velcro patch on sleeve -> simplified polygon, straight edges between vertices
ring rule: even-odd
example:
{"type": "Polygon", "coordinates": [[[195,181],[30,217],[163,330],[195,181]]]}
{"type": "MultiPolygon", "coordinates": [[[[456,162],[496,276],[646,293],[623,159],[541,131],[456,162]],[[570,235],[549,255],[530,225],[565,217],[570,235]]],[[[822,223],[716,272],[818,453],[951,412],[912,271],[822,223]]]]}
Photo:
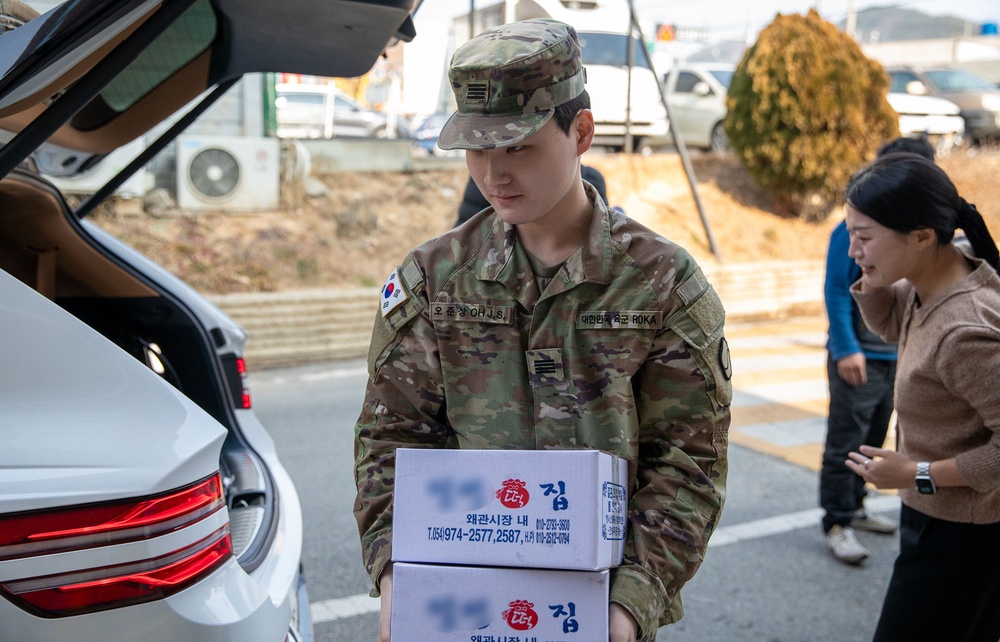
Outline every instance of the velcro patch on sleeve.
{"type": "Polygon", "coordinates": [[[380,298],[380,312],[383,318],[387,317],[391,312],[406,301],[408,297],[400,276],[400,269],[397,267],[387,278],[381,291],[380,298]]]}

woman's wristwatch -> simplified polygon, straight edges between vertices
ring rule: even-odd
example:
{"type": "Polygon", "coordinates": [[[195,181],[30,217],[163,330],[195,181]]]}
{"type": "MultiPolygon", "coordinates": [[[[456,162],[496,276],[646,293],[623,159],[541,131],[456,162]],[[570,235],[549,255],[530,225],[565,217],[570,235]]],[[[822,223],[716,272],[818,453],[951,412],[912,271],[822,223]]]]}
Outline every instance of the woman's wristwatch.
{"type": "Polygon", "coordinates": [[[925,461],[917,463],[916,476],[915,481],[918,492],[922,494],[934,494],[938,491],[936,485],[930,474],[930,469],[931,463],[925,461]]]}

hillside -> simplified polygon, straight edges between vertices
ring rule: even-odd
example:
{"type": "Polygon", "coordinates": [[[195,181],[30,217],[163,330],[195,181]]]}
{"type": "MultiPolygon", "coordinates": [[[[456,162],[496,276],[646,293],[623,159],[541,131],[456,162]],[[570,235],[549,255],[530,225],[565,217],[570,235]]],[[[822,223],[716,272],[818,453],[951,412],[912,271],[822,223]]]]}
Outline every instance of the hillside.
{"type": "MultiPolygon", "coordinates": [[[[451,228],[468,174],[462,165],[454,169],[413,173],[362,173],[319,176],[329,191],[318,197],[297,196],[281,211],[246,214],[126,214],[111,207],[95,215],[95,221],[205,293],[218,293],[379,286],[411,247],[451,228]]],[[[839,210],[818,224],[773,215],[769,201],[754,185],[734,160],[703,155],[692,158],[700,199],[721,259],[727,263],[768,260],[823,259],[830,229],[842,218],[839,210]]],[[[649,157],[588,154],[584,162],[600,169],[607,179],[609,201],[636,219],[687,248],[700,261],[709,263],[715,260],[678,156],[666,153],[649,157]]],[[[957,154],[940,162],[969,201],[977,204],[995,235],[1000,239],[1000,189],[994,179],[1000,172],[1000,151],[973,155],[957,154]]]]}

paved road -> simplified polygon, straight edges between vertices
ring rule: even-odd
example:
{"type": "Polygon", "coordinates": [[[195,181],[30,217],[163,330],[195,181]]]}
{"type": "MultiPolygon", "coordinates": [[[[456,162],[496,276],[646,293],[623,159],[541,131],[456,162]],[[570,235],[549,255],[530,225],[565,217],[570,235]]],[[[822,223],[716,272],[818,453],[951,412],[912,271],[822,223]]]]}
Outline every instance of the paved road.
{"type": "MultiPolygon", "coordinates": [[[[729,489],[726,507],[702,569],[684,591],[685,619],[661,631],[657,639],[673,642],[811,642],[815,640],[861,641],[870,639],[898,545],[895,537],[860,534],[873,555],[862,567],[847,567],[833,560],[824,548],[816,505],[818,468],[821,457],[827,399],[825,375],[824,322],[816,318],[784,322],[731,326],[726,332],[733,352],[735,395],[731,436],[729,489]]],[[[352,427],[360,408],[365,376],[361,361],[258,372],[250,376],[257,411],[275,439],[280,456],[297,484],[304,508],[307,533],[304,552],[317,642],[352,642],[375,640],[377,600],[367,597],[369,582],[361,567],[353,515],[352,427]]],[[[877,495],[869,506],[891,518],[898,514],[898,500],[892,495],[877,495]]]]}

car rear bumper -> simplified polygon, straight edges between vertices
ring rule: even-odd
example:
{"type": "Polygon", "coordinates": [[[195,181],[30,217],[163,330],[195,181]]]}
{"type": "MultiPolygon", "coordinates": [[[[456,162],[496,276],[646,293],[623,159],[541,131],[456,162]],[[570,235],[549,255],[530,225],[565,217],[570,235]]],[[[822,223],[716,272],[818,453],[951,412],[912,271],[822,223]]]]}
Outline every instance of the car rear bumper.
{"type": "MultiPolygon", "coordinates": [[[[0,598],[0,639],[21,642],[49,642],[53,640],[72,640],[76,642],[105,642],[116,639],[140,640],[144,642],[175,642],[179,640],[196,640],[202,642],[284,642],[288,639],[308,642],[312,637],[308,597],[300,565],[302,546],[302,518],[299,500],[286,471],[277,464],[271,468],[280,500],[277,532],[262,563],[248,575],[231,556],[220,568],[187,589],[163,599],[141,604],[69,617],[42,618],[23,610],[10,601],[0,598]]],[[[99,564],[115,563],[118,552],[126,547],[154,546],[158,541],[180,536],[174,533],[151,540],[93,549],[89,554],[99,564]]],[[[59,568],[67,553],[57,553],[31,562],[59,568]]],[[[15,561],[4,564],[9,575],[18,569],[15,561]]],[[[189,527],[212,529],[218,526],[212,519],[206,525],[189,527]]],[[[218,519],[226,520],[221,512],[218,519]]]]}

